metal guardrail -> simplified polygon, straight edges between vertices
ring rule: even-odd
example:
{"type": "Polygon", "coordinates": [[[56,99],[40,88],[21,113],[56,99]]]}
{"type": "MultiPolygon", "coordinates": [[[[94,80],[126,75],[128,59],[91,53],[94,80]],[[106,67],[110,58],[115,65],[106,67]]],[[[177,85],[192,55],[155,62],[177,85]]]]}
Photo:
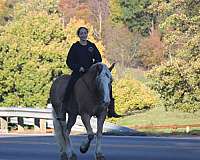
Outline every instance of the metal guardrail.
{"type": "MultiPolygon", "coordinates": [[[[47,108],[48,109],[23,108],[15,107],[0,107],[0,133],[8,133],[8,125],[9,123],[13,123],[17,124],[18,132],[24,132],[24,125],[33,125],[34,127],[34,131],[37,132],[46,133],[48,127],[53,129],[53,121],[51,104],[49,104],[47,108]]],[[[108,122],[105,122],[104,125],[103,132],[112,132],[122,134],[125,132],[129,134],[132,134],[133,130],[125,127],[118,126],[108,122]]],[[[78,116],[75,124],[72,129],[72,131],[78,131],[84,133],[86,132],[83,124],[81,120],[80,116],[78,116]]],[[[97,119],[93,117],[92,117],[90,122],[91,122],[92,127],[94,130],[95,133],[97,129],[97,119]]]]}
{"type": "Polygon", "coordinates": [[[42,109],[26,108],[10,107],[8,108],[4,107],[0,107],[0,117],[21,117],[34,118],[51,119],[52,119],[52,116],[51,109],[42,109]]]}
{"type": "Polygon", "coordinates": [[[4,107],[0,107],[0,133],[8,133],[8,124],[11,123],[16,123],[18,127],[18,132],[24,132],[24,125],[33,125],[36,132],[46,132],[46,128],[48,127],[47,123],[50,119],[52,122],[52,116],[51,109],[41,109],[27,108],[9,107],[10,108],[4,107]]]}
{"type": "MultiPolygon", "coordinates": [[[[8,133],[8,127],[9,123],[12,123],[17,124],[18,132],[24,132],[24,125],[33,125],[34,127],[34,131],[36,132],[40,132],[45,133],[47,128],[52,128],[53,130],[53,124],[52,109],[49,104],[47,109],[28,108],[10,107],[0,107],[0,133],[8,133]]],[[[78,117],[75,125],[72,129],[73,131],[77,131],[84,132],[85,130],[80,117],[78,117]]]]}

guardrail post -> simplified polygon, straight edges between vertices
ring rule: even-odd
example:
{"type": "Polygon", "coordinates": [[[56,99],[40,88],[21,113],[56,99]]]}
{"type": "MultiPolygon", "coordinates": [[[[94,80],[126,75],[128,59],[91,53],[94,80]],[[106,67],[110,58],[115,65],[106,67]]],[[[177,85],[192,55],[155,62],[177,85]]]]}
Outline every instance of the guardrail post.
{"type": "Polygon", "coordinates": [[[8,121],[7,117],[0,117],[0,123],[1,133],[8,133],[8,121]]]}
{"type": "Polygon", "coordinates": [[[46,133],[46,120],[44,119],[40,119],[40,132],[45,133],[46,133]]]}
{"type": "Polygon", "coordinates": [[[46,120],[44,119],[35,118],[34,121],[34,130],[35,132],[39,132],[46,133],[46,120]]]}
{"type": "Polygon", "coordinates": [[[189,133],[190,131],[190,127],[188,126],[186,126],[186,133],[189,133]]]}
{"type": "Polygon", "coordinates": [[[17,119],[18,123],[17,126],[18,130],[16,131],[20,132],[24,132],[24,121],[23,117],[18,117],[17,119]]]}

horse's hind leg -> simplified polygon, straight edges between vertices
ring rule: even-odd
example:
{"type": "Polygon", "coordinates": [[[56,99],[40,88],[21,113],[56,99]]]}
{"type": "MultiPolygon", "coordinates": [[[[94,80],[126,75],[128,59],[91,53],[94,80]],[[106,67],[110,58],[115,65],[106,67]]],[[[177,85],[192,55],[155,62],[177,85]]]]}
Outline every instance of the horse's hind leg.
{"type": "Polygon", "coordinates": [[[72,149],[70,140],[69,136],[71,131],[72,126],[75,124],[77,115],[69,115],[68,120],[68,122],[64,121],[57,120],[56,115],[55,117],[55,113],[53,110],[53,114],[54,120],[53,118],[55,133],[55,135],[60,148],[61,158],[59,159],[64,160],[77,160],[77,156],[75,154],[72,149]]]}
{"type": "Polygon", "coordinates": [[[87,115],[88,114],[85,114],[81,115],[81,118],[84,125],[87,131],[88,137],[85,141],[83,141],[80,147],[81,154],[82,153],[86,153],[88,151],[90,144],[94,137],[94,135],[90,122],[91,116],[87,115]]]}
{"type": "Polygon", "coordinates": [[[101,146],[102,142],[101,143],[102,138],[103,126],[106,116],[106,112],[105,115],[103,112],[101,115],[97,117],[97,131],[96,146],[96,152],[95,150],[96,156],[95,154],[96,160],[105,160],[105,158],[102,152],[101,146]]]}
{"type": "Polygon", "coordinates": [[[53,122],[55,134],[56,139],[60,149],[61,159],[62,160],[67,160],[66,147],[66,140],[65,135],[67,127],[66,122],[67,121],[61,121],[56,118],[56,114],[54,110],[53,111],[53,122]]]}

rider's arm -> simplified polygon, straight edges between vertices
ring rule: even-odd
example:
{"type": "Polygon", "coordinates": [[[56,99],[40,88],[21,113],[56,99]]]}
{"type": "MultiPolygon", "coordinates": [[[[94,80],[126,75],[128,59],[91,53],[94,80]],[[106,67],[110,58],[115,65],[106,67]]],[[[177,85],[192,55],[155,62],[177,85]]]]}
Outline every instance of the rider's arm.
{"type": "Polygon", "coordinates": [[[102,62],[101,54],[100,53],[95,44],[93,44],[94,46],[94,58],[93,56],[94,60],[94,63],[101,62],[102,62]]]}
{"type": "Polygon", "coordinates": [[[80,72],[79,71],[81,67],[81,65],[77,63],[75,50],[75,46],[76,48],[75,44],[73,44],[70,49],[68,53],[66,63],[68,67],[72,70],[76,72],[80,72]]]}

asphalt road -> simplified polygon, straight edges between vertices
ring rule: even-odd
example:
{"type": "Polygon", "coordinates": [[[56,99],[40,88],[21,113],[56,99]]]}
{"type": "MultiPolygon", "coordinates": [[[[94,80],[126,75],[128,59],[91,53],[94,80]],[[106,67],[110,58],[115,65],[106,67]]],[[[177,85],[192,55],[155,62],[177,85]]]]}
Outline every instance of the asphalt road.
{"type": "MultiPolygon", "coordinates": [[[[200,137],[190,138],[161,137],[149,137],[145,136],[137,137],[139,136],[126,137],[104,136],[103,141],[103,150],[107,160],[200,160],[200,137]]],[[[0,135],[0,160],[59,160],[58,149],[53,136],[6,136],[0,135]]],[[[85,136],[72,136],[72,141],[79,160],[94,160],[94,140],[91,147],[86,154],[81,154],[79,151],[79,147],[82,140],[85,136]]]]}

